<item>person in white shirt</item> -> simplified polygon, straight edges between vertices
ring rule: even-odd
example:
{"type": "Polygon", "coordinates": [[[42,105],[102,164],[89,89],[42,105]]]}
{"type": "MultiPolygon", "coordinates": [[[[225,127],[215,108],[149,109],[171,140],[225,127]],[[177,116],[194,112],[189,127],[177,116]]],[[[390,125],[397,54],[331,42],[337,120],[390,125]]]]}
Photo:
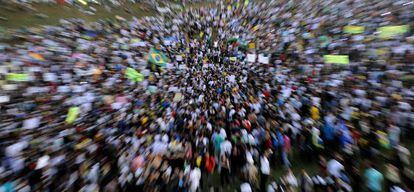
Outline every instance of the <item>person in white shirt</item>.
{"type": "Polygon", "coordinates": [[[221,155],[230,155],[230,154],[232,150],[232,145],[230,141],[228,140],[226,140],[222,142],[220,146],[221,148],[221,155]]]}
{"type": "Polygon", "coordinates": [[[190,185],[189,190],[191,192],[196,192],[198,190],[200,183],[201,176],[201,172],[199,168],[198,167],[194,167],[194,165],[192,165],[193,167],[189,174],[189,181],[190,185]]]}
{"type": "Polygon", "coordinates": [[[252,192],[252,190],[250,184],[247,182],[245,182],[241,184],[240,188],[241,192],[252,192]]]}
{"type": "Polygon", "coordinates": [[[330,159],[332,160],[328,161],[327,166],[328,173],[332,176],[339,178],[342,170],[344,169],[344,166],[338,161],[342,158],[337,154],[336,154],[334,159],[330,159]]]}
{"type": "Polygon", "coordinates": [[[268,178],[270,174],[270,166],[268,158],[269,152],[267,151],[265,151],[263,155],[260,158],[260,168],[261,174],[260,187],[261,191],[265,191],[266,189],[266,185],[268,178]]]}

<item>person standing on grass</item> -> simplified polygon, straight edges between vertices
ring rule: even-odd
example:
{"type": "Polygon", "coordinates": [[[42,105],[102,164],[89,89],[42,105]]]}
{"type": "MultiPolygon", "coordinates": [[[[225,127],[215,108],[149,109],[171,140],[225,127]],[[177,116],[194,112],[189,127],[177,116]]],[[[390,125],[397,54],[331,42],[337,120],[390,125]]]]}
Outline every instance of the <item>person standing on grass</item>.
{"type": "Polygon", "coordinates": [[[260,171],[261,175],[260,180],[260,189],[261,191],[265,191],[266,190],[266,186],[268,178],[270,174],[270,166],[268,158],[269,152],[267,151],[266,150],[260,158],[260,171]]]}
{"type": "Polygon", "coordinates": [[[373,192],[378,192],[382,191],[383,186],[382,188],[384,178],[382,173],[379,172],[376,166],[372,163],[368,163],[368,169],[364,171],[366,172],[364,173],[366,185],[368,191],[373,192]]]}

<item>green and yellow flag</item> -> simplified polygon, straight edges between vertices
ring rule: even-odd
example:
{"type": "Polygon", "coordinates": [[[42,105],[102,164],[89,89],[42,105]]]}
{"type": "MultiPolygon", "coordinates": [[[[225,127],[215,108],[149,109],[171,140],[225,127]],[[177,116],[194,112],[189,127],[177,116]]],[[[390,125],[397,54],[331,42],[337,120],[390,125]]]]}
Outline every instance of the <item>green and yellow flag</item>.
{"type": "Polygon", "coordinates": [[[158,65],[160,67],[165,67],[167,62],[167,58],[163,53],[159,51],[154,48],[151,48],[151,49],[148,56],[148,62],[158,65]]]}
{"type": "Polygon", "coordinates": [[[135,70],[135,69],[128,67],[125,71],[125,77],[132,80],[132,81],[139,82],[143,81],[144,79],[144,75],[135,70]]]}

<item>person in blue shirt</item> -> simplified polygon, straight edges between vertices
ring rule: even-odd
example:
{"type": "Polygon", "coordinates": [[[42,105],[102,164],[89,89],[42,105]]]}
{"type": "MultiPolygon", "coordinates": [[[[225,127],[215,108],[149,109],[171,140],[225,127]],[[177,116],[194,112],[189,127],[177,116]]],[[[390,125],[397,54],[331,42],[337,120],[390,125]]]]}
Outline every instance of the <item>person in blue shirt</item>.
{"type": "Polygon", "coordinates": [[[379,172],[374,164],[370,163],[369,164],[367,171],[366,169],[364,174],[366,186],[369,192],[378,192],[382,191],[382,187],[384,178],[382,173],[379,172]]]}
{"type": "Polygon", "coordinates": [[[0,186],[0,192],[15,192],[15,190],[14,183],[10,181],[8,181],[6,182],[1,185],[0,186]]]}

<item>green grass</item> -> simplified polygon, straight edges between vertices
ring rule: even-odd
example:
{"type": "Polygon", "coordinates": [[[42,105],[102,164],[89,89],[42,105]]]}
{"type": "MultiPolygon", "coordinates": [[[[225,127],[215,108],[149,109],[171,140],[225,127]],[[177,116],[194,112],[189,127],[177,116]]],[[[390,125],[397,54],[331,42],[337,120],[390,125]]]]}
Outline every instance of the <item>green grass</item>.
{"type": "Polygon", "coordinates": [[[90,22],[100,20],[98,19],[113,18],[117,15],[129,19],[133,17],[133,16],[137,17],[153,15],[154,11],[146,10],[146,7],[141,4],[130,4],[127,6],[130,11],[128,13],[123,7],[117,8],[112,8],[110,12],[102,6],[96,5],[91,6],[97,10],[95,15],[89,15],[81,12],[78,8],[71,6],[63,6],[52,4],[33,4],[33,6],[38,12],[22,10],[17,7],[12,5],[4,6],[0,7],[0,16],[9,19],[6,21],[0,21],[0,26],[4,28],[9,29],[27,27],[33,27],[41,25],[55,25],[59,23],[59,19],[66,18],[80,18],[90,22]],[[46,18],[41,18],[35,15],[40,13],[49,16],[46,18]]]}
{"type": "MultiPolygon", "coordinates": [[[[97,10],[95,15],[90,15],[83,13],[76,7],[68,5],[44,4],[40,3],[31,5],[38,11],[33,11],[23,10],[22,7],[12,4],[4,4],[0,6],[0,17],[6,18],[8,20],[0,20],[0,27],[7,29],[15,29],[25,27],[34,27],[42,25],[58,25],[59,19],[66,18],[80,18],[86,21],[91,22],[101,19],[113,18],[118,15],[126,19],[130,19],[133,17],[151,16],[156,14],[155,10],[151,10],[149,6],[141,3],[138,4],[134,3],[127,3],[120,7],[111,7],[110,11],[103,6],[99,5],[89,5],[97,10]],[[35,15],[38,14],[43,14],[49,16],[46,18],[41,18],[35,15]]],[[[200,2],[202,3],[187,4],[183,7],[196,7],[211,6],[212,2],[200,2]]]]}

